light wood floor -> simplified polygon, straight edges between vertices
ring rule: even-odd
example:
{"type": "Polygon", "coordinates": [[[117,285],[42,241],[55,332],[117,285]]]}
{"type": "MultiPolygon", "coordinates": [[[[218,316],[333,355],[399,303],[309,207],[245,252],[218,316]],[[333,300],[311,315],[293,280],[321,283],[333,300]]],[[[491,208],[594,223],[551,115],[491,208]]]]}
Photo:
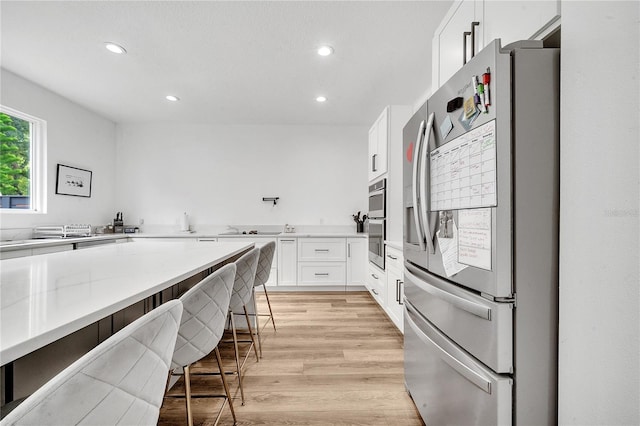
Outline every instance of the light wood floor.
{"type": "MultiPolygon", "coordinates": [[[[246,361],[244,381],[246,403],[242,407],[236,376],[228,376],[239,425],[423,425],[412,401],[405,390],[403,378],[403,337],[367,292],[337,293],[281,293],[271,292],[270,297],[277,328],[275,334],[270,322],[263,330],[263,356],[258,364],[253,355],[246,361]]],[[[186,423],[184,399],[165,398],[158,425],[181,425],[186,423]]],[[[212,425],[221,400],[207,398],[193,399],[195,425],[212,425]]],[[[220,378],[216,376],[202,376],[192,379],[192,393],[222,392],[220,378]]],[[[223,342],[220,346],[227,370],[233,370],[233,346],[223,342]]],[[[228,407],[225,407],[220,425],[233,425],[228,407]]],[[[215,361],[206,360],[200,363],[201,370],[216,370],[215,361]]],[[[258,311],[266,312],[266,304],[262,295],[258,300],[258,311]]],[[[183,392],[181,380],[174,388],[176,393],[183,392]]]]}

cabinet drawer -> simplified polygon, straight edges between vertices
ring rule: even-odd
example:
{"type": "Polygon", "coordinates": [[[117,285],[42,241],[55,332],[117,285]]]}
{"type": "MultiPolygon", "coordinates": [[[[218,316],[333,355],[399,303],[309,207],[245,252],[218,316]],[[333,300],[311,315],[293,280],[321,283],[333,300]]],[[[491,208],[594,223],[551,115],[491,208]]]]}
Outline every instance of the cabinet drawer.
{"type": "Polygon", "coordinates": [[[398,250],[392,247],[386,246],[386,251],[385,260],[387,268],[396,269],[394,270],[402,271],[403,265],[403,258],[402,253],[398,250]]]}
{"type": "Polygon", "coordinates": [[[346,262],[298,262],[298,285],[337,285],[344,286],[346,278],[346,262]]]}
{"type": "Polygon", "coordinates": [[[367,287],[372,295],[382,307],[384,305],[386,289],[386,276],[385,272],[380,270],[376,268],[370,264],[368,269],[367,278],[366,276],[367,287]]]}
{"type": "Polygon", "coordinates": [[[298,246],[298,261],[346,261],[346,239],[342,238],[305,238],[299,239],[298,246]]]}

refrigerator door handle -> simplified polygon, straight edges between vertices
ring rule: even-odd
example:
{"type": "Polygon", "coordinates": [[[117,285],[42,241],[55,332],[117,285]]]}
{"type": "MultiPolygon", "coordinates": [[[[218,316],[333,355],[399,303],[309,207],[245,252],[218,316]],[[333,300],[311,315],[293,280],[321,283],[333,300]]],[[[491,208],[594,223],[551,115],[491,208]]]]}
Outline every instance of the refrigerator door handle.
{"type": "Polygon", "coordinates": [[[416,141],[416,144],[413,155],[412,192],[414,220],[416,225],[416,229],[418,234],[418,240],[421,252],[426,250],[424,229],[420,221],[420,207],[418,195],[418,177],[420,158],[420,153],[424,142],[425,132],[425,121],[423,120],[420,125],[416,141]]]}
{"type": "Polygon", "coordinates": [[[420,201],[420,212],[423,226],[423,230],[430,253],[435,253],[435,249],[429,221],[427,204],[428,200],[428,191],[430,191],[430,182],[427,181],[427,165],[429,150],[429,145],[433,128],[433,124],[435,120],[435,113],[430,113],[424,135],[422,151],[421,150],[420,173],[420,201]]]}
{"type": "Polygon", "coordinates": [[[415,334],[425,343],[433,346],[438,349],[440,358],[447,364],[466,379],[480,389],[488,394],[491,394],[491,382],[445,350],[427,335],[415,322],[412,317],[418,315],[416,311],[412,308],[410,304],[404,304],[405,308],[409,315],[406,316],[407,322],[415,334]]]}
{"type": "Polygon", "coordinates": [[[491,317],[492,309],[489,307],[461,297],[440,289],[427,283],[423,280],[412,273],[405,267],[405,274],[411,281],[415,285],[424,291],[439,299],[443,300],[456,307],[479,317],[486,320],[491,321],[491,317]]]}

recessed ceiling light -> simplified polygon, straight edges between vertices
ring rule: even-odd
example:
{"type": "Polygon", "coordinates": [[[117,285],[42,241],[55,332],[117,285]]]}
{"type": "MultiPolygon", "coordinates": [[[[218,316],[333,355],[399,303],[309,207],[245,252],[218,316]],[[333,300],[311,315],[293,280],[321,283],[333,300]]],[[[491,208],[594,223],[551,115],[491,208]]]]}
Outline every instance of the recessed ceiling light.
{"type": "Polygon", "coordinates": [[[110,42],[105,42],[105,47],[110,51],[117,54],[122,54],[126,53],[126,49],[123,47],[117,44],[110,42]]]}
{"type": "Polygon", "coordinates": [[[317,53],[321,56],[327,56],[331,55],[334,51],[334,50],[331,46],[325,45],[318,48],[317,53]]]}
{"type": "Polygon", "coordinates": [[[318,96],[316,99],[316,101],[320,103],[328,101],[326,100],[328,99],[324,96],[318,96]]]}
{"type": "Polygon", "coordinates": [[[170,101],[175,102],[180,100],[181,99],[176,96],[172,95],[168,95],[167,94],[166,99],[170,101]]]}

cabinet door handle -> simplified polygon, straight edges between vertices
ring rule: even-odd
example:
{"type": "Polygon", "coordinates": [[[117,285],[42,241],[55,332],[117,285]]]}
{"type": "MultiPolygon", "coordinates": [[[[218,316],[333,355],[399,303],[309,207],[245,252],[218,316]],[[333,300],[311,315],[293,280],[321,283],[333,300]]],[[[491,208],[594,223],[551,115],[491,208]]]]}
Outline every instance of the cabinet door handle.
{"type": "Polygon", "coordinates": [[[396,279],[396,287],[395,292],[396,290],[395,298],[396,302],[399,302],[399,279],[396,279]]]}
{"type": "Polygon", "coordinates": [[[316,273],[313,275],[318,276],[329,276],[329,273],[316,273]]]}
{"type": "Polygon", "coordinates": [[[351,251],[350,249],[351,245],[349,242],[347,245],[347,257],[350,258],[351,258],[351,251]]]}
{"type": "Polygon", "coordinates": [[[480,23],[477,21],[475,21],[471,23],[471,33],[470,31],[471,39],[471,57],[472,59],[475,55],[475,36],[476,30],[475,32],[475,27],[479,26],[480,23]]]}
{"type": "Polygon", "coordinates": [[[380,278],[374,274],[371,274],[372,277],[376,280],[377,280],[380,278]]]}
{"type": "Polygon", "coordinates": [[[315,249],[315,252],[329,252],[329,249],[315,249]]]}
{"type": "Polygon", "coordinates": [[[404,305],[404,303],[402,301],[402,286],[404,283],[403,281],[399,280],[398,281],[398,301],[399,305],[404,305]]]}
{"type": "Polygon", "coordinates": [[[387,254],[387,257],[393,260],[397,260],[397,257],[393,256],[389,254],[387,254]]]}
{"type": "Polygon", "coordinates": [[[467,38],[470,34],[471,36],[471,32],[464,32],[463,35],[463,64],[464,66],[467,62],[467,38]]]}
{"type": "Polygon", "coordinates": [[[378,292],[374,289],[372,287],[371,291],[376,295],[378,295],[378,292]]]}
{"type": "Polygon", "coordinates": [[[373,154],[372,159],[372,170],[373,172],[377,171],[377,167],[376,160],[377,154],[373,154]]]}
{"type": "Polygon", "coordinates": [[[282,239],[279,241],[284,242],[293,242],[296,240],[290,239],[291,240],[287,239],[282,239]]]}

